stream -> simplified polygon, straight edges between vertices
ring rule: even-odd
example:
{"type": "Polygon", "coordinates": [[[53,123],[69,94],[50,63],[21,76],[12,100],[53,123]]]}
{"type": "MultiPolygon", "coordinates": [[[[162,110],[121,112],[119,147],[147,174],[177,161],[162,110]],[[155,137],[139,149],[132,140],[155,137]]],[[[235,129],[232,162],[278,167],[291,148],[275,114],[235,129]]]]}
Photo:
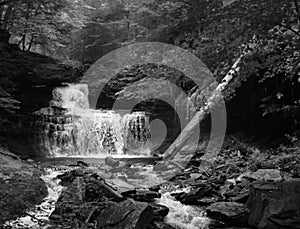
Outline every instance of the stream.
{"type": "MultiPolygon", "coordinates": [[[[15,228],[46,229],[49,225],[49,218],[55,209],[55,205],[64,189],[57,176],[66,172],[79,168],[90,173],[95,174],[104,179],[106,183],[120,193],[126,191],[138,189],[146,189],[163,183],[167,180],[166,176],[174,176],[176,171],[163,166],[161,170],[153,167],[158,158],[153,157],[150,153],[156,142],[151,141],[149,118],[145,112],[130,112],[95,110],[89,109],[87,85],[67,85],[66,87],[56,88],[53,92],[53,97],[49,106],[36,112],[38,120],[33,126],[39,130],[35,138],[36,142],[48,157],[39,159],[40,164],[44,171],[42,178],[47,187],[48,195],[41,204],[27,212],[26,216],[5,223],[5,228],[15,228]]],[[[202,209],[190,206],[184,206],[173,198],[171,193],[181,191],[178,188],[172,191],[161,191],[161,199],[155,199],[157,203],[168,207],[170,211],[166,219],[166,223],[176,228],[183,229],[205,229],[209,222],[205,216],[202,209]]]]}
{"type": "MultiPolygon", "coordinates": [[[[27,212],[27,216],[21,217],[13,221],[6,222],[4,226],[5,229],[22,229],[26,228],[35,229],[45,229],[49,227],[49,218],[55,209],[55,205],[65,187],[60,185],[60,180],[56,177],[68,171],[83,167],[67,166],[66,163],[72,164],[78,158],[65,158],[59,162],[58,158],[52,160],[44,160],[43,164],[44,174],[41,178],[47,186],[48,194],[41,204],[36,206],[31,210],[27,212]]],[[[150,187],[151,183],[155,186],[159,181],[163,181],[153,170],[152,162],[146,159],[144,161],[140,158],[131,160],[137,162],[131,166],[135,172],[134,176],[125,170],[112,172],[112,169],[104,163],[100,163],[101,159],[95,159],[93,163],[88,167],[84,168],[88,171],[92,171],[105,177],[105,182],[120,191],[139,189],[150,187]]],[[[169,208],[169,213],[165,220],[166,223],[178,229],[205,229],[210,221],[204,214],[204,212],[201,208],[197,207],[183,205],[172,196],[173,193],[179,192],[188,191],[188,188],[182,189],[175,187],[171,190],[163,189],[161,191],[161,198],[155,200],[156,203],[163,205],[169,208]]],[[[130,159],[125,157],[124,161],[128,161],[130,159]]],[[[93,161],[89,157],[86,161],[93,161]]]]}
{"type": "Polygon", "coordinates": [[[61,174],[67,171],[67,169],[59,168],[44,168],[44,175],[41,176],[41,178],[45,183],[47,188],[48,194],[47,196],[40,205],[35,206],[35,208],[27,212],[27,216],[21,217],[13,221],[9,221],[4,224],[4,228],[22,229],[26,228],[35,229],[42,229],[47,227],[51,213],[55,210],[55,205],[61,194],[64,188],[60,184],[60,180],[56,177],[61,174]]]}

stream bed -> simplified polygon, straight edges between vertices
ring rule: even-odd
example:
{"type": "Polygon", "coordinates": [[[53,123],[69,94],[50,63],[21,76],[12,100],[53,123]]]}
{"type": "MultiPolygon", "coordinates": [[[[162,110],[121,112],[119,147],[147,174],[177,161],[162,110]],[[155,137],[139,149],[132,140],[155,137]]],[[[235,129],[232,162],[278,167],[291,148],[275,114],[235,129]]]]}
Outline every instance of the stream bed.
{"type": "MultiPolygon", "coordinates": [[[[101,159],[84,159],[80,161],[76,158],[52,159],[44,160],[41,163],[44,172],[41,178],[47,186],[48,194],[41,204],[32,209],[27,212],[26,216],[5,223],[4,228],[17,229],[25,228],[36,229],[45,229],[50,227],[51,223],[49,219],[51,215],[55,210],[56,204],[62,193],[67,187],[62,186],[61,180],[56,177],[79,168],[85,173],[100,175],[110,187],[112,187],[120,193],[130,190],[145,190],[150,187],[164,182],[157,172],[153,172],[153,158],[135,158],[131,160],[127,158],[118,161],[119,165],[115,167],[107,164],[107,160],[101,159]],[[130,163],[130,167],[127,167],[130,163]]],[[[182,229],[205,229],[209,223],[209,219],[204,215],[204,211],[197,207],[183,205],[172,196],[173,193],[183,191],[175,187],[173,190],[167,190],[161,189],[160,194],[161,197],[154,200],[157,204],[165,206],[169,209],[169,213],[165,218],[165,223],[175,228],[182,229]]]]}

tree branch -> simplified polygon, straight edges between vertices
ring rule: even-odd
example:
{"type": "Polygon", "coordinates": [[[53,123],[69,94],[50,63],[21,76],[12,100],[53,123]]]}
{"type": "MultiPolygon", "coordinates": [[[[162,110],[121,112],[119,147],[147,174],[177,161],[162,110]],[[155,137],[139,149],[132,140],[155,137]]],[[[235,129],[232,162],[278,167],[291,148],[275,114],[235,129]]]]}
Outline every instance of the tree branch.
{"type": "Polygon", "coordinates": [[[0,6],[3,6],[14,2],[23,1],[21,0],[5,0],[7,1],[0,2],[0,6]]]}
{"type": "Polygon", "coordinates": [[[279,23],[280,26],[287,29],[288,30],[289,30],[295,34],[299,36],[300,36],[300,32],[297,31],[292,28],[281,23],[280,25],[279,23]]]}

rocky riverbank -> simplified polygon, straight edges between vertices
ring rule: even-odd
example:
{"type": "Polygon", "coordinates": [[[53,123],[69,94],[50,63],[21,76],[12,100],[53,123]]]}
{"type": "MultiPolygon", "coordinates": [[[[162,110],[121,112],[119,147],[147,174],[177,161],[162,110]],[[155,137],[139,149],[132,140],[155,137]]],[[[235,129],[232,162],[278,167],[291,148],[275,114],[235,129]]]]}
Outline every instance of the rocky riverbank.
{"type": "MultiPolygon", "coordinates": [[[[252,141],[241,140],[235,136],[229,136],[226,140],[221,152],[208,170],[204,171],[198,170],[204,153],[199,151],[193,158],[187,167],[169,180],[157,185],[154,178],[161,174],[158,170],[163,167],[164,162],[150,162],[155,164],[153,165],[140,162],[133,163],[109,159],[96,166],[80,161],[74,164],[52,166],[53,169],[63,168],[67,171],[57,177],[64,190],[55,204],[55,209],[51,214],[48,222],[49,228],[117,228],[160,229],[239,228],[280,229],[285,228],[298,229],[300,224],[300,196],[299,192],[300,184],[300,171],[299,167],[300,157],[297,147],[287,146],[281,146],[273,150],[260,148],[252,141]]],[[[27,206],[23,205],[20,212],[9,211],[7,208],[14,209],[24,199],[31,200],[33,193],[35,198],[30,202],[31,206],[40,203],[45,194],[45,186],[39,178],[39,170],[31,165],[25,164],[6,155],[5,161],[9,160],[9,165],[18,170],[10,170],[14,173],[19,174],[18,169],[22,168],[22,182],[28,186],[28,192],[18,191],[18,184],[14,190],[10,189],[11,196],[18,197],[14,199],[2,197],[4,207],[0,215],[12,216],[12,212],[15,216],[24,215],[27,206]],[[43,191],[41,196],[36,194],[40,187],[43,191]],[[33,171],[34,176],[28,175],[26,171],[33,171]],[[33,189],[32,180],[35,185],[33,189]]],[[[8,178],[3,178],[3,184],[7,183],[8,178]]],[[[13,217],[6,217],[3,219],[8,220],[13,217]]],[[[14,180],[15,175],[9,181],[14,180]]]]}
{"type": "MultiPolygon", "coordinates": [[[[116,188],[107,184],[112,177],[104,180],[99,174],[93,174],[77,170],[66,174],[61,178],[68,187],[57,204],[56,210],[51,219],[54,228],[60,228],[62,224],[74,228],[166,228],[181,228],[185,229],[208,228],[257,228],[261,229],[276,228],[299,228],[300,217],[299,172],[299,153],[281,146],[271,154],[269,150],[260,149],[248,143],[242,142],[233,137],[228,137],[221,153],[210,169],[204,172],[199,170],[199,164],[201,160],[201,152],[195,156],[186,169],[163,184],[141,190],[127,186],[124,192],[124,183],[127,183],[125,177],[118,177],[123,183],[123,190],[116,188]]],[[[119,165],[112,165],[116,171],[119,165]]]]}

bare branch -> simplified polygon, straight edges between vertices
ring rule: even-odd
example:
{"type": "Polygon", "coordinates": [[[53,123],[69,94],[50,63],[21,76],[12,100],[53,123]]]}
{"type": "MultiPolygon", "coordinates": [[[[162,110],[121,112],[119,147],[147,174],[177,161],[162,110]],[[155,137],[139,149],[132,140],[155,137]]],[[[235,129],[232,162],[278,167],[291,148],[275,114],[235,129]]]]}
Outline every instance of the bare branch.
{"type": "Polygon", "coordinates": [[[299,32],[292,28],[281,23],[280,25],[279,23],[280,26],[288,30],[289,30],[295,34],[299,36],[300,36],[300,32],[299,32]]]}
{"type": "Polygon", "coordinates": [[[0,2],[0,6],[6,5],[11,3],[20,1],[22,0],[5,0],[7,1],[0,2]]]}

